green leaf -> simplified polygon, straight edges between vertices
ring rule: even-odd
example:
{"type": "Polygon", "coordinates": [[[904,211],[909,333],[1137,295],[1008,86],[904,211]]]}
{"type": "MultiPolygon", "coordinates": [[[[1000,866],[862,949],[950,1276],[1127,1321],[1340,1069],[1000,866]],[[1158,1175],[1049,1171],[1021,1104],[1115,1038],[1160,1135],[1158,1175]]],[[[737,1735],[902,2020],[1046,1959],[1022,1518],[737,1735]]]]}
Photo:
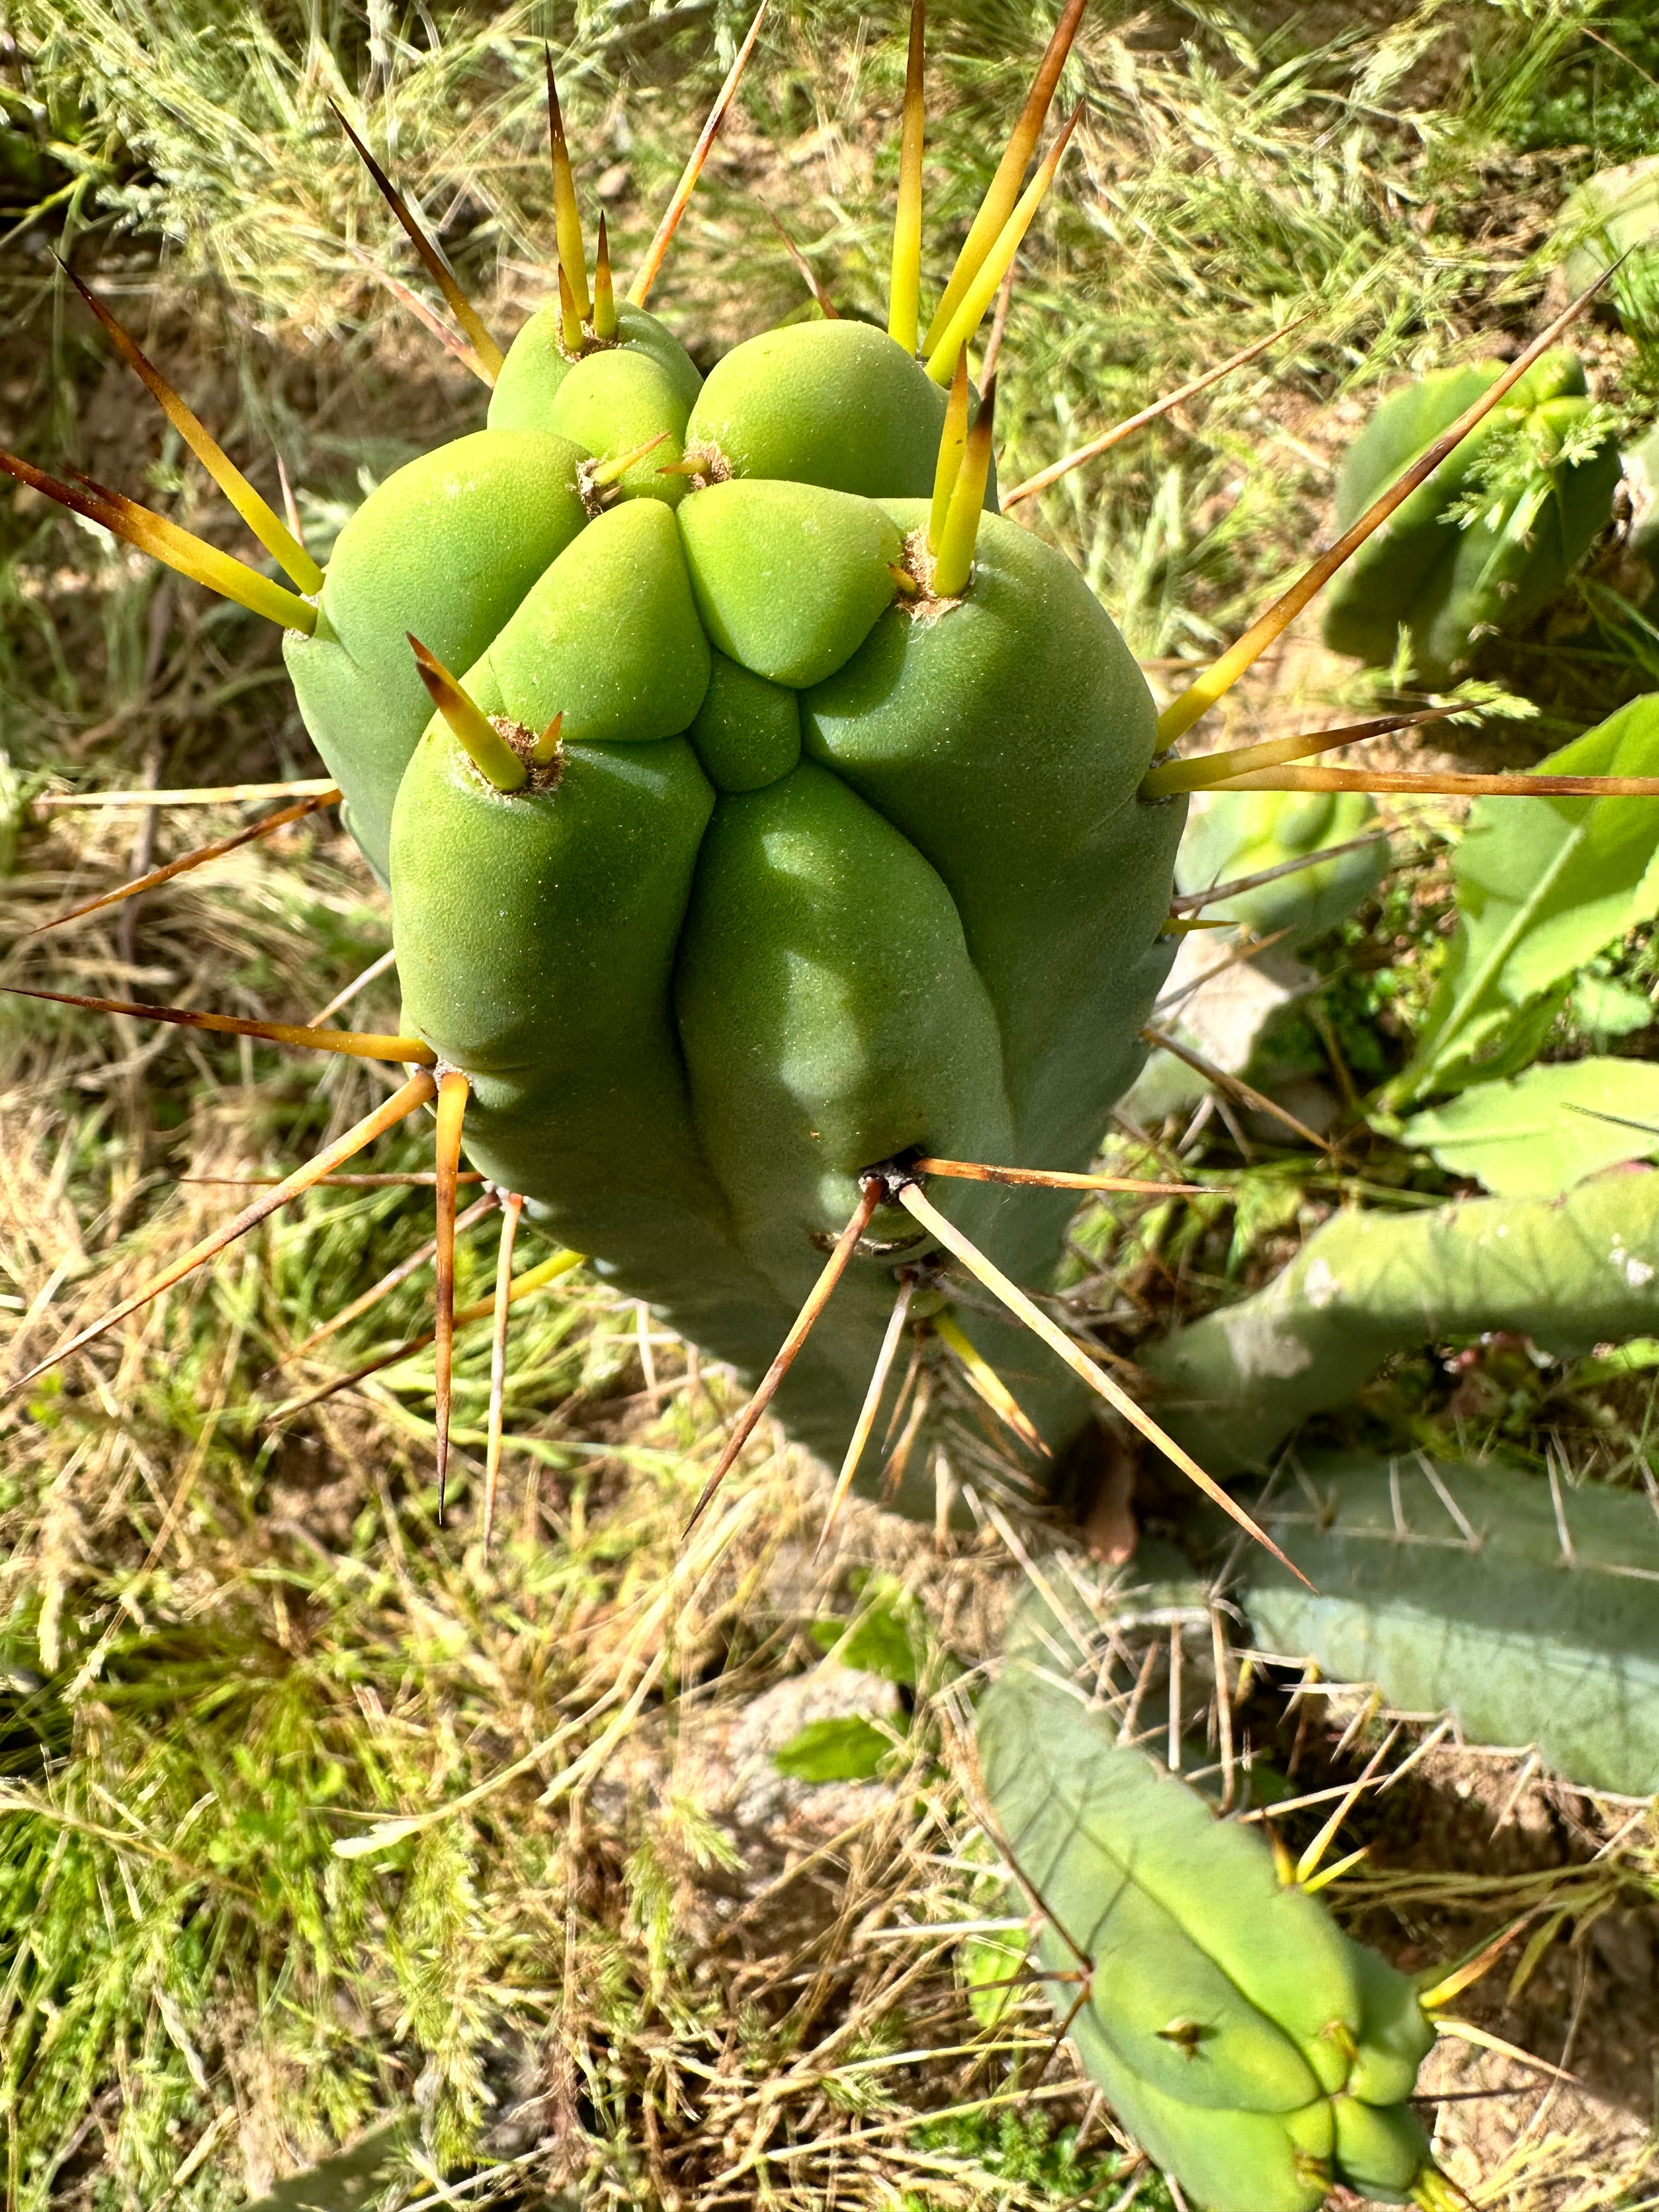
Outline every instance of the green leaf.
{"type": "Polygon", "coordinates": [[[895,1747],[891,1736],[864,1717],[858,1716],[827,1718],[810,1723],[774,1754],[773,1763],[786,1777],[811,1784],[868,1780],[874,1777],[884,1757],[895,1747]]]}
{"type": "Polygon", "coordinates": [[[1521,1198],[1558,1196],[1586,1177],[1621,1162],[1659,1154],[1659,1063],[1597,1057],[1571,1063],[1534,1067],[1510,1082],[1487,1084],[1465,1091],[1441,1108],[1419,1114],[1403,1125],[1401,1142],[1426,1152],[1448,1172],[1477,1177],[1494,1195],[1521,1198]],[[1649,1131],[1626,1126],[1626,1121],[1645,1121],[1649,1131]]]}
{"type": "Polygon", "coordinates": [[[959,1966],[973,2014],[982,2028],[996,2028],[1022,1992],[1022,1969],[1025,1965],[1030,1947],[1028,1936],[1012,1931],[1006,1935],[985,1935],[964,1940],[958,1954],[959,1966]]]}
{"type": "Polygon", "coordinates": [[[1600,1040],[1632,1035],[1653,1024],[1654,1006],[1644,994],[1620,982],[1594,975],[1584,975],[1574,984],[1569,1004],[1571,1017],[1579,1031],[1600,1040]]]}
{"type": "MultiPolygon", "coordinates": [[[[1517,1018],[1565,991],[1577,969],[1638,923],[1659,913],[1659,802],[1642,799],[1503,798],[1476,800],[1454,862],[1461,922],[1415,1057],[1389,1093],[1395,1105],[1514,1071],[1513,1034],[1517,1018]]],[[[1634,701],[1598,727],[1539,763],[1540,773],[1650,775],[1659,772],[1659,694],[1634,701]]],[[[1543,1031],[1534,1021],[1529,1033],[1540,1043],[1543,1031]]]]}
{"type": "Polygon", "coordinates": [[[872,1583],[867,1607],[849,1631],[845,1621],[830,1617],[813,1622],[810,1632],[821,1650],[834,1651],[842,1665],[908,1687],[916,1686],[921,1626],[913,1601],[895,1577],[881,1577],[872,1583]]]}

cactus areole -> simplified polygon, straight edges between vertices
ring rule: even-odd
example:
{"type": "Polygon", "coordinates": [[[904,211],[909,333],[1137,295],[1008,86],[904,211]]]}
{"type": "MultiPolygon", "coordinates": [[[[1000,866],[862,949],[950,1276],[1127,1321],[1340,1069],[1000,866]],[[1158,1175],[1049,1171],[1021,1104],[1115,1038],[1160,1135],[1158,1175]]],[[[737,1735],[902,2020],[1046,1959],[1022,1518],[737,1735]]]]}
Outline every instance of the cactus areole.
{"type": "MultiPolygon", "coordinates": [[[[288,633],[287,658],[307,726],[345,796],[347,823],[391,895],[405,1030],[470,1080],[465,1152],[559,1237],[708,1352],[752,1375],[772,1356],[876,1164],[924,1154],[1064,1170],[1085,1168],[1142,1054],[1138,1036],[1170,961],[1164,924],[1184,805],[1136,795],[1156,746],[1153,700],[1117,629],[1066,558],[980,506],[969,574],[952,589],[928,543],[947,394],[889,335],[854,321],[804,321],[738,345],[704,381],[663,324],[624,307],[616,341],[568,354],[556,308],[532,316],[505,357],[483,432],[457,439],[394,473],[347,523],[327,569],[314,635],[288,633]],[[470,731],[432,708],[410,634],[477,711],[470,731]]],[[[856,1416],[902,1271],[927,1260],[928,1243],[908,1215],[884,1203],[778,1403],[795,1434],[838,1457],[856,1416]]],[[[958,1183],[943,1202],[1011,1274],[1040,1285],[1057,1255],[1067,1198],[958,1183]]],[[[1047,1353],[989,1324],[1050,1443],[1081,1407],[1047,1353]]]]}

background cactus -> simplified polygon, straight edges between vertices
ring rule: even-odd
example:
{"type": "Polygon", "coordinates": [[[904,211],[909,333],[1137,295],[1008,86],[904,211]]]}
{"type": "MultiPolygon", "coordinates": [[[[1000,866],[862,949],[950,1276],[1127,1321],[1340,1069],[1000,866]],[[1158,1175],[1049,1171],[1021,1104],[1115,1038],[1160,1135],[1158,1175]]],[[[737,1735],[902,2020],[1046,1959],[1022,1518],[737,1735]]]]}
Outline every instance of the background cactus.
{"type": "Polygon", "coordinates": [[[1311,1656],[1329,1677],[1378,1684],[1395,1707],[1451,1712],[1471,1741],[1534,1745],[1548,1765],[1580,1783],[1640,1798],[1659,1790],[1659,1524],[1646,1498],[1597,1487],[1566,1490],[1555,1471],[1543,1482],[1495,1463],[1460,1467],[1419,1456],[1389,1462],[1327,1459],[1308,1466],[1317,1506],[1304,1497],[1268,1512],[1280,1540],[1295,1525],[1295,1551],[1315,1589],[1297,1583],[1269,1562],[1243,1565],[1250,1623],[1264,1649],[1311,1656]]]}
{"type": "Polygon", "coordinates": [[[1145,1358],[1163,1389],[1162,1413],[1172,1434],[1229,1473],[1262,1463],[1285,1435],[1314,1412],[1344,1404],[1389,1354],[1412,1344],[1507,1329],[1528,1336],[1542,1349],[1566,1355],[1649,1332],[1655,1311],[1652,1285],[1659,1273],[1659,1176],[1643,1173],[1599,1177],[1557,1200],[1472,1200],[1396,1218],[1357,1212],[1338,1215],[1307,1239],[1294,1260],[1262,1291],[1172,1334],[1145,1358]]]}
{"type": "MultiPolygon", "coordinates": [[[[1331,647],[1384,667],[1393,662],[1403,629],[1418,682],[1438,687],[1471,672],[1482,638],[1523,626],[1555,596],[1609,515],[1620,470],[1615,442],[1595,421],[1578,357],[1564,349],[1540,362],[1451,466],[1437,476],[1350,566],[1325,602],[1324,635],[1331,647]]],[[[1349,527],[1379,490],[1497,379],[1500,364],[1484,362],[1434,374],[1381,403],[1345,457],[1338,484],[1338,525],[1349,527]]]]}

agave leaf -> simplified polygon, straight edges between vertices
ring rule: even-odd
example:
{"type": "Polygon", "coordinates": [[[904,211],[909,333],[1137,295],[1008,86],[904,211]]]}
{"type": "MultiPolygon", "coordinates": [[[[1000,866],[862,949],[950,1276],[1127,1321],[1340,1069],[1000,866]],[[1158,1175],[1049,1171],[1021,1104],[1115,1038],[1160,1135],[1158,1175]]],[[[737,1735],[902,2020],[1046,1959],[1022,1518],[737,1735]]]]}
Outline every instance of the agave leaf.
{"type": "MultiPolygon", "coordinates": [[[[1515,1071],[1536,1048],[1577,969],[1636,924],[1659,913],[1659,805],[1635,799],[1505,799],[1475,801],[1454,862],[1461,922],[1413,1060],[1387,1095],[1395,1106],[1515,1071]]],[[[1545,773],[1652,774],[1659,762],[1659,694],[1638,699],[1539,765],[1545,773]]]]}
{"type": "Polygon", "coordinates": [[[1533,1067],[1510,1081],[1481,1085],[1407,1121],[1401,1132],[1405,1145],[1428,1151],[1446,1171],[1476,1177],[1493,1195],[1530,1199],[1559,1195],[1589,1176],[1621,1162],[1659,1154],[1659,1065],[1647,1061],[1595,1057],[1571,1063],[1533,1067]],[[1604,1117],[1615,1115],[1650,1124],[1651,1133],[1604,1117]]]}
{"type": "Polygon", "coordinates": [[[1573,1491],[1504,1466],[1444,1465],[1344,1457],[1309,1466],[1321,1510],[1300,1495],[1268,1519],[1271,1528],[1317,1587],[1314,1595],[1255,1548],[1242,1566],[1251,1625],[1267,1650],[1313,1660],[1333,1679],[1376,1683],[1393,1705],[1416,1711],[1450,1711],[1469,1740],[1536,1747],[1551,1766],[1583,1784],[1645,1796],[1659,1787],[1659,1522],[1645,1496],[1596,1486],[1573,1491]]]}
{"type": "Polygon", "coordinates": [[[1389,1354],[1413,1346],[1494,1330],[1515,1331],[1558,1355],[1652,1333],[1659,1269],[1659,1173],[1642,1172],[1592,1180],[1558,1200],[1476,1199],[1407,1216],[1341,1212],[1310,1237],[1295,1260],[1264,1290],[1175,1333],[1140,1358],[1169,1393],[1158,1407],[1164,1427],[1215,1474],[1257,1465],[1309,1414],[1344,1404],[1389,1354]]]}

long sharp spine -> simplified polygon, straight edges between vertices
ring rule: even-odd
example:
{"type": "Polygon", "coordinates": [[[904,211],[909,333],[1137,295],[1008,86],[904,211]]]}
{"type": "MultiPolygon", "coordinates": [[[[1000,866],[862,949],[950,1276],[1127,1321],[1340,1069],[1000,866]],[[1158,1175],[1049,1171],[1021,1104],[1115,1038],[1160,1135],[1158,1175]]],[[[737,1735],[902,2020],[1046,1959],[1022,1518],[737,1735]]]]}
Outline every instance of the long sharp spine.
{"type": "Polygon", "coordinates": [[[1373,502],[1337,543],[1311,562],[1305,571],[1158,719],[1158,739],[1166,747],[1183,734],[1237,682],[1348,560],[1496,407],[1589,306],[1613,272],[1610,268],[1576,298],[1541,334],[1528,344],[1462,416],[1373,502]]]}
{"type": "Polygon", "coordinates": [[[493,385],[503,364],[504,354],[465,295],[445,258],[428,238],[405,201],[343,113],[336,106],[333,112],[386,203],[465,333],[489,383],[493,385]]]}
{"type": "Polygon", "coordinates": [[[150,392],[176,430],[196,455],[255,537],[302,592],[313,593],[322,587],[324,573],[299,541],[296,532],[285,524],[228,457],[192,410],[155,368],[120,323],[75,272],[60,260],[59,264],[118,352],[150,392]]]}
{"type": "Polygon", "coordinates": [[[967,348],[1007,273],[1053,179],[1083,112],[1081,105],[1071,115],[1031,182],[998,233],[993,245],[965,288],[957,307],[935,344],[930,340],[926,370],[935,381],[945,384],[952,375],[958,355],[967,348]]]}
{"type": "Polygon", "coordinates": [[[1086,0],[1069,0],[1046,50],[1020,117],[962,249],[924,340],[924,351],[933,354],[1016,207],[1025,170],[1036,147],[1056,88],[1086,5],[1086,0]]]}
{"type": "Polygon", "coordinates": [[[572,172],[561,106],[549,51],[544,46],[549,130],[559,265],[574,299],[579,322],[589,319],[591,307],[579,205],[572,172]]]}
{"type": "Polygon", "coordinates": [[[922,172],[925,127],[925,0],[912,0],[902,120],[898,191],[894,228],[890,295],[889,334],[913,358],[918,346],[922,231],[922,172]]]}
{"type": "Polygon", "coordinates": [[[9,452],[0,451],[0,471],[107,530],[111,533],[189,579],[283,628],[313,635],[318,621],[314,605],[147,507],[87,477],[68,484],[9,452]]]}
{"type": "Polygon", "coordinates": [[[735,95],[770,2],[761,0],[759,7],[725,81],[643,260],[629,289],[628,298],[635,306],[643,306],[653,287],[713,144],[735,95]]]}
{"type": "Polygon", "coordinates": [[[606,216],[601,212],[599,228],[594,281],[592,325],[595,337],[607,343],[616,340],[618,331],[618,320],[610,252],[606,216]]]}
{"type": "Polygon", "coordinates": [[[1021,1321],[1061,1358],[1068,1367],[1179,1467],[1196,1486],[1303,1583],[1307,1580],[1252,1518],[1213,1479],[1006,1275],[969,1238],[933,1206],[915,1182],[906,1182],[898,1190],[899,1202],[1021,1321]]]}
{"type": "Polygon", "coordinates": [[[470,1079],[459,1070],[445,1069],[438,1078],[434,1154],[435,1183],[434,1310],[434,1418],[439,1522],[442,1524],[446,1502],[453,1377],[457,1182],[465,1114],[471,1090],[470,1079]]]}
{"type": "Polygon", "coordinates": [[[481,774],[504,795],[521,789],[529,778],[526,763],[472,701],[453,674],[411,633],[407,635],[422,680],[438,713],[481,774]]]}
{"type": "Polygon", "coordinates": [[[928,529],[928,548],[937,558],[942,544],[952,495],[960,472],[968,432],[969,392],[966,350],[959,357],[953,376],[940,437],[928,529]]]}
{"type": "Polygon", "coordinates": [[[961,468],[951,493],[947,516],[936,556],[932,587],[937,598],[957,598],[969,584],[991,463],[997,387],[994,380],[985,391],[964,447],[961,468]]]}

